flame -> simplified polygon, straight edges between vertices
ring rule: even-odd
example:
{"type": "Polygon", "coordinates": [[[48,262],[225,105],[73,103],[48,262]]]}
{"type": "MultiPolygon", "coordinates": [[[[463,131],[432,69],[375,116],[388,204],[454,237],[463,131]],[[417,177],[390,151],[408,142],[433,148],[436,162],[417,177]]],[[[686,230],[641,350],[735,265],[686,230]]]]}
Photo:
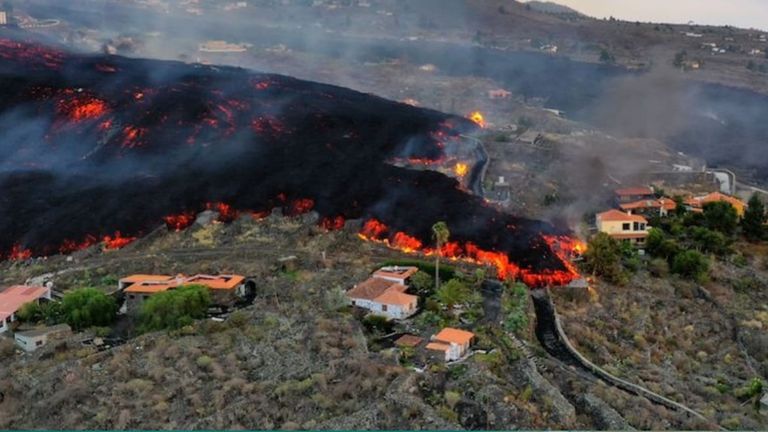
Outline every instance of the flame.
{"type": "Polygon", "coordinates": [[[141,146],[143,144],[140,140],[144,135],[146,133],[146,129],[132,126],[128,125],[123,129],[124,137],[122,144],[122,148],[133,148],[141,146]]]}
{"type": "Polygon", "coordinates": [[[456,175],[461,178],[463,178],[467,174],[469,170],[469,166],[465,163],[457,162],[453,170],[456,175]]]}
{"type": "Polygon", "coordinates": [[[206,209],[215,211],[219,213],[217,220],[221,222],[227,223],[236,220],[239,216],[239,211],[235,209],[230,205],[222,202],[216,202],[212,203],[206,203],[206,209]]]}
{"type": "Polygon", "coordinates": [[[186,212],[178,214],[166,216],[163,218],[169,230],[172,230],[178,232],[183,230],[193,224],[196,218],[194,212],[186,212]]]}
{"type": "Polygon", "coordinates": [[[295,200],[291,203],[289,211],[289,215],[294,216],[306,213],[312,210],[314,206],[314,200],[307,198],[300,198],[295,200]]]}
{"type": "Polygon", "coordinates": [[[470,114],[469,114],[468,118],[482,128],[486,128],[486,122],[484,117],[482,113],[478,111],[475,111],[470,114]]]}
{"type": "MultiPolygon", "coordinates": [[[[504,252],[488,251],[482,249],[472,242],[463,242],[454,241],[443,244],[439,251],[440,256],[456,261],[460,261],[475,264],[495,267],[497,278],[504,280],[518,279],[530,287],[557,286],[566,285],[578,276],[578,272],[567,257],[556,252],[566,266],[566,270],[558,270],[534,272],[528,269],[523,269],[509,261],[509,257],[504,252]]],[[[382,244],[388,247],[410,254],[420,253],[426,256],[432,256],[436,253],[435,249],[423,247],[422,242],[414,237],[402,232],[396,232],[391,235],[389,227],[377,219],[370,219],[365,222],[358,235],[363,240],[382,244]]],[[[566,236],[552,237],[545,237],[546,243],[563,245],[567,247],[575,247],[577,241],[566,236]]]]}
{"type": "Polygon", "coordinates": [[[323,228],[329,231],[337,231],[343,229],[345,222],[345,218],[342,216],[337,216],[335,217],[325,217],[320,221],[319,225],[323,228]]]}
{"type": "Polygon", "coordinates": [[[87,235],[84,239],[78,242],[71,240],[65,240],[60,246],[58,251],[62,254],[68,254],[76,251],[85,249],[97,243],[98,243],[98,239],[91,235],[87,235]]]}
{"type": "Polygon", "coordinates": [[[57,101],[56,108],[59,115],[72,122],[80,122],[101,117],[105,115],[109,112],[109,108],[106,102],[95,97],[86,94],[78,93],[71,89],[63,90],[63,96],[57,101]]]}
{"type": "Polygon", "coordinates": [[[137,237],[128,236],[124,236],[118,231],[112,236],[107,235],[103,237],[104,249],[109,250],[120,249],[131,243],[137,239],[137,237]]]}
{"type": "Polygon", "coordinates": [[[271,215],[271,211],[265,210],[263,211],[256,211],[250,212],[253,219],[257,220],[261,220],[271,215]]]}
{"type": "Polygon", "coordinates": [[[9,255],[9,259],[12,261],[21,261],[26,260],[32,257],[32,251],[24,248],[17,244],[11,248],[9,255]]]}

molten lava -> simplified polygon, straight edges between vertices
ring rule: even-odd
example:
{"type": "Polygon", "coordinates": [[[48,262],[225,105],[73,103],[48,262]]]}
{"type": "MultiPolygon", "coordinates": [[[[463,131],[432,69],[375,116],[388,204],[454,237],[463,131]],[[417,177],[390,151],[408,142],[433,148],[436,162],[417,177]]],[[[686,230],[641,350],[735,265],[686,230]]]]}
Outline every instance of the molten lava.
{"type": "Polygon", "coordinates": [[[214,203],[207,203],[206,208],[217,212],[218,216],[217,220],[220,222],[228,223],[236,220],[239,216],[240,212],[235,209],[230,205],[225,203],[219,202],[214,203]]]}
{"type": "Polygon", "coordinates": [[[124,247],[136,240],[137,238],[133,236],[124,236],[118,231],[112,236],[107,235],[103,237],[104,249],[109,250],[119,249],[124,247]]]}
{"type": "Polygon", "coordinates": [[[32,251],[28,249],[25,249],[18,245],[14,245],[11,249],[8,258],[12,261],[21,261],[26,260],[32,257],[32,251]]]}
{"type": "Polygon", "coordinates": [[[169,230],[172,230],[178,232],[183,230],[192,225],[195,221],[196,217],[194,212],[185,212],[179,214],[166,216],[163,218],[169,230]]]}
{"type": "Polygon", "coordinates": [[[480,127],[485,129],[486,123],[485,119],[482,113],[478,111],[473,111],[468,117],[468,118],[480,127]]]}
{"type": "Polygon", "coordinates": [[[343,229],[345,224],[345,218],[342,216],[336,216],[334,217],[326,217],[322,218],[319,224],[321,227],[329,231],[337,231],[343,229]]]}
{"type": "Polygon", "coordinates": [[[467,175],[469,171],[469,167],[468,164],[459,162],[455,165],[453,170],[455,175],[461,178],[462,178],[467,175]]]}

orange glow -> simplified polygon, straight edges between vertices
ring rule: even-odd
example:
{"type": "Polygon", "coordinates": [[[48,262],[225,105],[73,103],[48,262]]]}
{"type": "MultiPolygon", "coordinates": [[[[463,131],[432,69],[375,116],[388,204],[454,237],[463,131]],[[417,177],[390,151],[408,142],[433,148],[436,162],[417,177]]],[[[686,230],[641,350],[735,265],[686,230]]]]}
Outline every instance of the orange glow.
{"type": "Polygon", "coordinates": [[[109,250],[119,249],[131,243],[136,240],[136,237],[124,236],[118,231],[112,236],[107,235],[103,237],[104,249],[109,250]]]}
{"type": "Polygon", "coordinates": [[[482,128],[485,128],[486,124],[485,118],[484,117],[482,113],[478,111],[473,111],[468,117],[468,118],[482,128]]]}
{"type": "Polygon", "coordinates": [[[32,253],[31,250],[22,248],[21,246],[17,244],[12,247],[9,254],[9,259],[12,261],[21,261],[26,260],[32,257],[32,253]]]}
{"type": "Polygon", "coordinates": [[[257,211],[251,212],[251,214],[252,218],[256,220],[260,220],[270,216],[271,212],[266,210],[264,211],[257,211]]]}
{"type": "Polygon", "coordinates": [[[458,177],[463,178],[468,173],[469,169],[468,164],[458,162],[454,167],[454,172],[458,177]]]}
{"type": "MultiPolygon", "coordinates": [[[[566,285],[578,276],[578,272],[568,259],[564,259],[568,254],[561,255],[553,247],[553,251],[560,256],[567,270],[557,270],[536,272],[526,269],[522,269],[509,261],[509,257],[503,252],[490,251],[484,250],[471,242],[462,243],[454,241],[442,245],[440,249],[440,255],[448,259],[480,265],[487,265],[495,268],[497,277],[503,280],[519,280],[531,287],[556,286],[566,285]]],[[[364,240],[382,244],[388,247],[407,253],[421,253],[426,256],[434,255],[434,249],[424,247],[421,241],[403,232],[397,232],[389,236],[389,228],[383,223],[375,219],[368,219],[357,236],[364,240]]],[[[571,254],[578,241],[565,236],[551,237],[544,237],[550,246],[556,243],[561,248],[566,246],[571,254]]]]}
{"type": "Polygon", "coordinates": [[[217,220],[226,223],[231,222],[237,219],[240,213],[230,205],[225,203],[219,202],[213,203],[206,203],[206,209],[215,211],[219,213],[217,220]]]}
{"type": "Polygon", "coordinates": [[[302,198],[294,200],[291,204],[290,209],[290,215],[294,216],[306,213],[312,210],[314,206],[314,200],[307,198],[302,198]]]}
{"type": "Polygon", "coordinates": [[[146,132],[146,129],[132,126],[127,126],[123,129],[124,137],[122,147],[125,148],[132,148],[141,146],[142,144],[140,140],[146,132]]]}
{"type": "Polygon", "coordinates": [[[67,254],[76,251],[85,249],[99,242],[95,236],[88,235],[84,240],[78,242],[71,240],[65,240],[59,248],[59,252],[62,254],[67,254]]]}
{"type": "Polygon", "coordinates": [[[69,89],[63,91],[63,97],[57,103],[57,108],[58,114],[64,117],[69,121],[74,122],[79,122],[87,120],[94,119],[104,116],[109,112],[109,108],[105,101],[86,94],[77,93],[69,89]]]}
{"type": "Polygon", "coordinates": [[[178,232],[183,230],[193,224],[196,218],[194,212],[187,212],[179,214],[166,216],[163,218],[169,230],[172,230],[178,232]]]}
{"type": "Polygon", "coordinates": [[[320,222],[320,226],[325,229],[329,231],[335,231],[340,230],[344,227],[345,223],[345,218],[342,216],[338,216],[334,217],[324,217],[320,222]]]}

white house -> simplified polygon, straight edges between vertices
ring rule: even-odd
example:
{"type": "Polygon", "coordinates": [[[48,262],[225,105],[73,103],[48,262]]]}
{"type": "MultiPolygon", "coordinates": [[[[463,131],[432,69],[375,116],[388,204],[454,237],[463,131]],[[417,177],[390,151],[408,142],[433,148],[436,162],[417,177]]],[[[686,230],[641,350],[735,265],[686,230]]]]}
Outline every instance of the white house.
{"type": "Polygon", "coordinates": [[[447,362],[458,360],[467,354],[471,343],[474,338],[474,334],[468,331],[452,328],[445,328],[432,337],[430,342],[425,349],[435,352],[440,359],[447,362]]]}
{"type": "Polygon", "coordinates": [[[53,326],[40,328],[15,333],[14,336],[15,341],[18,346],[26,351],[31,352],[43,346],[51,340],[59,339],[67,336],[71,334],[71,329],[66,323],[53,326]]]}
{"type": "Polygon", "coordinates": [[[7,331],[11,323],[16,320],[16,313],[24,304],[32,302],[39,302],[40,298],[51,299],[51,285],[44,286],[32,286],[16,285],[8,288],[0,292],[0,333],[7,331]]]}
{"type": "Polygon", "coordinates": [[[372,277],[352,288],[346,294],[352,305],[368,310],[375,314],[384,316],[391,319],[403,319],[412,315],[417,311],[418,297],[406,293],[408,278],[419,269],[412,267],[384,267],[374,273],[372,277]]]}

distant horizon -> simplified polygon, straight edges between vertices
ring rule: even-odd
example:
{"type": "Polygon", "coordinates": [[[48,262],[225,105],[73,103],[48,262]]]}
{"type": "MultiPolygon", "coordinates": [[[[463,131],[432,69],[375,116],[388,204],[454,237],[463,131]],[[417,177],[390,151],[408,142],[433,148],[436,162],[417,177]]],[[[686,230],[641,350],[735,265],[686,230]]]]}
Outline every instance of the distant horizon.
{"type": "Polygon", "coordinates": [[[601,19],[612,16],[617,19],[632,21],[650,22],[676,24],[686,24],[691,21],[698,25],[730,26],[764,31],[768,30],[768,1],[763,0],[604,0],[550,0],[551,2],[570,7],[586,15],[601,19]]]}

